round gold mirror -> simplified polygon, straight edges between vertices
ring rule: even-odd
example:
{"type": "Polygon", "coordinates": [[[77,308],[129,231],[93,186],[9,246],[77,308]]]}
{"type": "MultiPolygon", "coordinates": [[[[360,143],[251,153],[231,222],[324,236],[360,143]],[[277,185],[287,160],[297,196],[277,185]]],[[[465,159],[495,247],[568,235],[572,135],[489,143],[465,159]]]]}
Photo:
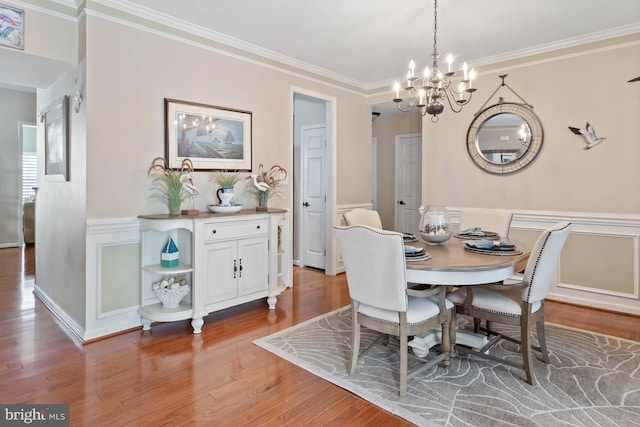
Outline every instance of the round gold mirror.
{"type": "Polygon", "coordinates": [[[501,103],[488,107],[476,116],[469,127],[467,134],[467,148],[472,160],[482,169],[493,174],[509,174],[523,169],[533,161],[539,152],[543,141],[543,129],[540,121],[531,108],[523,104],[511,103],[501,103]]]}

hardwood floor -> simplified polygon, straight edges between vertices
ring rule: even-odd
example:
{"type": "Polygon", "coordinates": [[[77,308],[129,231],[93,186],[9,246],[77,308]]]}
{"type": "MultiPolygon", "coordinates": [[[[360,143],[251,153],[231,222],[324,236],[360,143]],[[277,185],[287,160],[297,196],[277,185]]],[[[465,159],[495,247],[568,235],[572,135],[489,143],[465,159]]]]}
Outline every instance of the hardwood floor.
{"type": "MultiPolygon", "coordinates": [[[[405,426],[410,424],[252,344],[253,340],[348,304],[349,300],[344,274],[333,278],[313,269],[294,268],[294,287],[280,295],[276,310],[268,310],[263,300],[215,313],[207,317],[201,334],[193,334],[189,321],[155,324],[150,332],[136,330],[82,346],[76,344],[52,315],[32,294],[34,279],[33,247],[27,247],[24,252],[20,249],[0,249],[0,323],[3,331],[0,340],[0,403],[66,403],[70,405],[71,426],[210,426],[267,425],[405,426]]],[[[639,317],[550,302],[547,306],[547,321],[596,331],[640,341],[639,317]]]]}

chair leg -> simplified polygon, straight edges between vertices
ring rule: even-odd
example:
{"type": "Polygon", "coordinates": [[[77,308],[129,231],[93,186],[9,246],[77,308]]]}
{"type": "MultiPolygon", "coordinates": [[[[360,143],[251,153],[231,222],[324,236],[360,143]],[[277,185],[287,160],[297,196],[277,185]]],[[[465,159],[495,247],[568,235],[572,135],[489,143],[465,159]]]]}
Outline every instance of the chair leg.
{"type": "Polygon", "coordinates": [[[406,313],[400,313],[400,331],[399,329],[400,348],[400,397],[405,397],[407,392],[408,360],[408,339],[406,327],[406,313]]]}
{"type": "Polygon", "coordinates": [[[474,317],[473,322],[474,320],[474,333],[479,333],[481,326],[481,322],[482,320],[474,317]]]}
{"type": "Polygon", "coordinates": [[[352,337],[351,342],[352,346],[351,357],[349,368],[349,375],[353,375],[357,365],[359,353],[360,343],[360,326],[357,319],[357,307],[352,306],[352,337]]]}
{"type": "MultiPolygon", "coordinates": [[[[456,325],[457,319],[455,308],[454,310],[452,310],[451,320],[449,324],[449,341],[450,351],[449,358],[450,360],[456,357],[456,352],[455,347],[456,343],[457,323],[456,325]]],[[[444,335],[444,330],[443,333],[444,335]]]]}
{"type": "Polygon", "coordinates": [[[543,359],[544,363],[548,364],[549,362],[548,350],[547,349],[545,333],[544,320],[542,317],[537,323],[537,332],[539,344],[543,359]]]}
{"type": "Polygon", "coordinates": [[[521,352],[523,360],[523,368],[526,374],[526,380],[530,385],[534,385],[535,381],[531,369],[531,345],[530,332],[529,316],[526,314],[524,314],[521,320],[521,352]]]}
{"type": "Polygon", "coordinates": [[[444,366],[449,366],[451,358],[451,340],[450,327],[453,322],[451,321],[446,321],[441,324],[441,351],[445,356],[444,362],[444,366]]]}

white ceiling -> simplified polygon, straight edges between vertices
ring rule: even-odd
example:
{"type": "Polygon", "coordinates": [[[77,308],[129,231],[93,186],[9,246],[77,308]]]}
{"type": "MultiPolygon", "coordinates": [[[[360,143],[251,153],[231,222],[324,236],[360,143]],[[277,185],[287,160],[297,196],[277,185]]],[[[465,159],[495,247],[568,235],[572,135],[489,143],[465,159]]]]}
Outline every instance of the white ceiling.
{"type": "MultiPolygon", "coordinates": [[[[430,62],[433,43],[433,0],[192,0],[188,2],[168,0],[96,0],[101,3],[165,23],[169,22],[181,29],[188,28],[239,47],[325,74],[366,89],[384,86],[406,74],[408,61],[413,58],[421,69],[430,62]]],[[[452,53],[459,67],[463,61],[475,66],[615,36],[640,32],[640,0],[440,0],[438,7],[438,47],[442,58],[452,53]]],[[[45,66],[37,66],[35,58],[22,54],[23,59],[14,60],[17,52],[0,48],[0,63],[13,63],[9,75],[6,67],[0,67],[0,83],[47,87],[47,77],[40,74],[48,67],[61,65],[47,62],[45,66]],[[12,62],[5,62],[7,55],[12,62]]]]}

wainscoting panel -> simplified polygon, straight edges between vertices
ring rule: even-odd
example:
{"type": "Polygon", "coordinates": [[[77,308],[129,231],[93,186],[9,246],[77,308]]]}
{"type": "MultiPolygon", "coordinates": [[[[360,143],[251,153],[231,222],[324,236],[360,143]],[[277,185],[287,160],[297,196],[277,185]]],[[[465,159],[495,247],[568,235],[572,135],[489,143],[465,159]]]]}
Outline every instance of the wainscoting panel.
{"type": "MultiPolygon", "coordinates": [[[[511,238],[532,244],[543,229],[561,221],[568,221],[572,223],[572,230],[563,250],[559,264],[558,283],[552,283],[549,294],[549,299],[610,310],[640,315],[640,215],[599,213],[536,211],[514,211],[510,234],[511,238]]],[[[448,208],[454,223],[459,224],[460,212],[468,208],[448,208]]]]}
{"type": "Polygon", "coordinates": [[[140,326],[141,322],[138,314],[140,287],[140,258],[139,254],[140,236],[139,221],[135,218],[92,220],[87,222],[87,237],[86,254],[87,258],[86,295],[86,327],[83,338],[86,341],[140,326]]]}

